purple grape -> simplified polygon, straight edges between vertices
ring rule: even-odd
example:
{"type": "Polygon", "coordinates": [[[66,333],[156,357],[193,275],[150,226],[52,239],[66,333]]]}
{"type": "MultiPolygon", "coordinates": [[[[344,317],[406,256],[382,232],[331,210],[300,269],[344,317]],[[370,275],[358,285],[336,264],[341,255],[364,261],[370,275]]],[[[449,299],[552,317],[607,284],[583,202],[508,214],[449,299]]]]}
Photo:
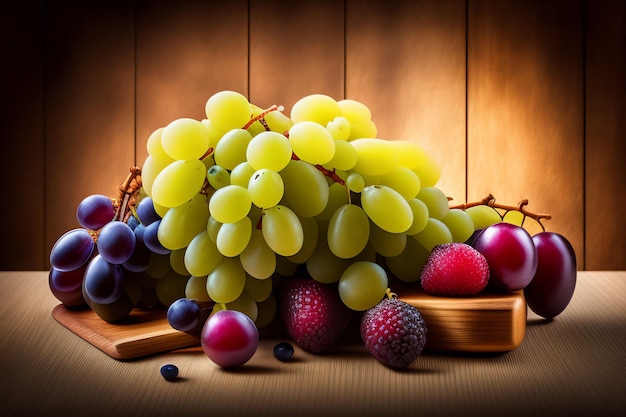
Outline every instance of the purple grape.
{"type": "Polygon", "coordinates": [[[202,320],[202,311],[199,305],[193,300],[186,298],[179,298],[172,303],[168,308],[167,313],[167,320],[171,327],[182,332],[193,333],[199,333],[204,323],[202,320]]]}
{"type": "Polygon", "coordinates": [[[134,216],[130,216],[128,219],[127,223],[132,230],[135,230],[136,227],[141,224],[138,218],[134,216]]]}
{"type": "Polygon", "coordinates": [[[86,303],[82,291],[82,283],[86,267],[86,263],[78,269],[64,272],[53,268],[52,267],[49,273],[49,286],[52,293],[61,303],[68,307],[83,307],[86,303]]]}
{"type": "Polygon", "coordinates": [[[165,364],[167,365],[163,365],[160,369],[160,372],[164,379],[170,382],[174,381],[177,379],[179,371],[178,367],[172,364],[165,364]]]}
{"type": "Polygon", "coordinates": [[[279,360],[283,362],[289,361],[292,357],[294,353],[294,346],[287,342],[281,342],[276,344],[273,350],[275,357],[279,360]]]}
{"type": "Polygon", "coordinates": [[[70,271],[78,269],[88,261],[94,250],[95,244],[89,232],[85,229],[81,228],[77,228],[69,231],[59,237],[51,250],[50,257],[50,262],[52,267],[60,271],[70,271]]]}
{"type": "Polygon", "coordinates": [[[97,247],[99,254],[108,262],[114,264],[121,264],[127,261],[132,255],[135,248],[136,240],[134,231],[125,223],[121,221],[113,221],[105,225],[101,230],[98,236],[97,247]]]}
{"type": "Polygon", "coordinates": [[[86,296],[94,302],[100,304],[109,304],[115,302],[123,294],[125,281],[123,269],[118,265],[107,262],[101,255],[96,255],[89,263],[85,272],[83,287],[86,296]]]}
{"type": "MultiPolygon", "coordinates": [[[[139,237],[136,232],[136,241],[135,246],[130,258],[122,264],[126,270],[134,272],[144,272],[148,268],[151,256],[151,251],[147,247],[143,241],[143,237],[139,237]]],[[[143,224],[137,227],[143,227],[143,224]]]]}
{"type": "Polygon", "coordinates": [[[158,238],[158,227],[160,226],[161,220],[158,220],[145,227],[145,230],[143,234],[144,244],[153,252],[162,255],[170,254],[170,250],[164,247],[160,242],[158,238]]]}
{"type": "Polygon", "coordinates": [[[82,200],[77,207],[76,216],[79,224],[85,228],[92,230],[98,230],[113,219],[115,215],[115,209],[112,200],[106,196],[98,194],[94,194],[89,196],[82,200]]]}
{"type": "Polygon", "coordinates": [[[147,226],[161,219],[161,217],[156,213],[151,197],[144,197],[138,204],[136,208],[136,212],[138,217],[140,221],[143,225],[147,226]]]}

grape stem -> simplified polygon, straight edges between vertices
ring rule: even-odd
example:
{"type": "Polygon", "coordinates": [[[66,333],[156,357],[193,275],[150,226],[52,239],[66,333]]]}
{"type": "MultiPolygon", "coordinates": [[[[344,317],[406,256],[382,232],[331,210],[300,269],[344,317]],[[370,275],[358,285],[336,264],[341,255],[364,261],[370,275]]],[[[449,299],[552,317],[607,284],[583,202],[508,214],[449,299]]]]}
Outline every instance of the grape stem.
{"type": "Polygon", "coordinates": [[[257,121],[261,122],[266,129],[267,130],[269,130],[267,125],[263,122],[265,122],[264,117],[271,112],[276,111],[282,111],[284,107],[276,105],[273,105],[268,108],[264,110],[259,114],[256,116],[251,118],[243,127],[244,130],[249,128],[253,123],[257,121]]]}
{"type": "Polygon", "coordinates": [[[505,210],[506,212],[511,211],[517,211],[521,213],[526,217],[534,219],[541,227],[545,232],[545,228],[541,221],[544,219],[550,220],[552,215],[535,213],[529,211],[525,209],[529,202],[527,198],[519,202],[517,206],[507,205],[496,203],[495,197],[490,193],[488,196],[479,201],[454,206],[450,206],[450,209],[460,209],[464,210],[468,208],[477,206],[484,205],[497,209],[505,210]]]}
{"type": "Polygon", "coordinates": [[[113,203],[116,210],[116,213],[113,220],[117,220],[126,222],[134,210],[137,200],[137,196],[140,191],[142,183],[141,178],[141,169],[136,166],[131,166],[129,170],[130,171],[127,177],[120,185],[118,189],[118,199],[113,199],[113,203]]]}
{"type": "MultiPolygon", "coordinates": [[[[325,175],[341,185],[345,185],[345,181],[340,177],[337,174],[334,168],[331,170],[327,169],[321,165],[317,164],[312,165],[325,175]]],[[[293,152],[292,153],[291,159],[296,161],[301,159],[293,152]]]]}

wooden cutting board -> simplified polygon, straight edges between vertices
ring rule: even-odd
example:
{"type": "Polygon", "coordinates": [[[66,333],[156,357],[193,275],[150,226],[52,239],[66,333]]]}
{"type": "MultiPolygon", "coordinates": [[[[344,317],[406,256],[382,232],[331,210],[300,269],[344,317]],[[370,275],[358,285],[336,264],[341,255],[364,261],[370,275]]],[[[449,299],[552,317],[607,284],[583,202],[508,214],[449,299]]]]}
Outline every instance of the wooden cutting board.
{"type": "MultiPolygon", "coordinates": [[[[526,304],[521,291],[507,294],[489,293],[474,297],[460,298],[433,296],[414,289],[405,292],[400,288],[393,288],[399,298],[417,307],[425,320],[427,328],[427,341],[425,349],[432,351],[465,352],[506,352],[514,349],[522,343],[526,329],[526,304]]],[[[198,338],[173,329],[167,321],[165,311],[154,311],[134,310],[128,318],[117,324],[111,324],[102,320],[91,310],[71,310],[60,304],[53,309],[52,314],[55,319],[75,334],[113,358],[120,360],[128,360],[178,349],[199,346],[198,338]]]]}

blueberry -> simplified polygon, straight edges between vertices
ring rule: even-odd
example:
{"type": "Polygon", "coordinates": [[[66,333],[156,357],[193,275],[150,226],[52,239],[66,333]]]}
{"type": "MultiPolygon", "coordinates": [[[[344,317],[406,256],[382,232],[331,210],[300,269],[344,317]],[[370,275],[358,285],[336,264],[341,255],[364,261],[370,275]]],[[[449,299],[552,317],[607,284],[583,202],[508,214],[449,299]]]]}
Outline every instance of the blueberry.
{"type": "Polygon", "coordinates": [[[277,344],[274,348],[274,355],[278,360],[283,361],[287,361],[291,359],[294,353],[294,348],[290,343],[286,342],[282,342],[277,344]]]}
{"type": "Polygon", "coordinates": [[[161,367],[160,372],[164,379],[171,382],[171,381],[175,381],[177,379],[179,370],[175,365],[171,364],[166,364],[161,367]]]}

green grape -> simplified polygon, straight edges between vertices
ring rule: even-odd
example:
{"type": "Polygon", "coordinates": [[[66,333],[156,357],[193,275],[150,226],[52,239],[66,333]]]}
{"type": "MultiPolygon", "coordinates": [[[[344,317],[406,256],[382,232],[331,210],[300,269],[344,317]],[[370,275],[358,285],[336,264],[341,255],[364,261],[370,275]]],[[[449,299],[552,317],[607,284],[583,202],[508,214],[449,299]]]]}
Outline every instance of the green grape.
{"type": "Polygon", "coordinates": [[[436,245],[453,242],[453,238],[451,233],[447,226],[440,220],[433,218],[429,218],[426,225],[422,231],[412,236],[415,239],[430,252],[436,245]]]}
{"type": "Polygon", "coordinates": [[[171,268],[177,273],[181,275],[191,275],[186,268],[184,262],[184,257],[186,248],[176,250],[172,250],[169,255],[170,263],[171,268]]]}
{"type": "Polygon", "coordinates": [[[334,255],[329,248],[327,236],[327,225],[324,223],[319,224],[317,244],[316,248],[306,262],[306,270],[311,277],[317,281],[328,284],[338,282],[340,277],[343,272],[350,264],[352,260],[343,259],[334,255]]]}
{"type": "Polygon", "coordinates": [[[411,226],[406,232],[407,235],[414,235],[419,232],[423,230],[427,223],[429,217],[429,213],[428,208],[424,202],[416,198],[411,199],[407,200],[413,214],[413,221],[411,226]]]}
{"type": "Polygon", "coordinates": [[[321,213],[327,205],[329,196],[329,186],[324,174],[312,165],[304,161],[292,160],[280,173],[284,183],[284,195],[293,211],[297,214],[303,217],[312,217],[321,213]]]}
{"type": "Polygon", "coordinates": [[[257,171],[251,176],[247,187],[253,204],[260,208],[266,208],[273,207],[281,201],[284,193],[284,184],[281,176],[275,171],[263,168],[257,171]]]}
{"type": "Polygon", "coordinates": [[[255,324],[259,329],[267,326],[272,322],[276,315],[277,309],[277,303],[276,298],[272,293],[268,298],[261,302],[257,302],[258,312],[257,318],[255,324]]]}
{"type": "Polygon", "coordinates": [[[155,210],[156,213],[162,218],[164,218],[167,213],[170,209],[169,207],[165,207],[153,201],[153,206],[155,210]]]}
{"type": "Polygon", "coordinates": [[[206,197],[202,194],[196,194],[191,200],[179,206],[169,209],[159,224],[157,235],[159,241],[163,247],[172,250],[182,249],[187,246],[196,235],[205,229],[209,217],[208,206],[206,202],[206,197]]]}
{"type": "Polygon", "coordinates": [[[310,121],[301,121],[294,124],[289,131],[289,140],[292,149],[299,159],[309,163],[323,165],[330,161],[333,157],[335,153],[335,141],[332,136],[325,127],[317,123],[310,121]]]}
{"type": "Polygon", "coordinates": [[[294,276],[296,273],[300,264],[297,264],[290,261],[288,257],[280,256],[276,255],[276,268],[275,272],[281,276],[294,276]]]}
{"type": "Polygon", "coordinates": [[[413,214],[411,208],[406,200],[397,192],[391,188],[383,185],[368,186],[364,188],[361,194],[361,205],[370,219],[377,225],[388,232],[395,233],[402,233],[409,229],[413,222],[413,214]]]}
{"type": "Polygon", "coordinates": [[[341,206],[349,202],[348,193],[345,186],[337,182],[334,182],[329,187],[329,191],[328,200],[326,205],[322,211],[316,217],[317,219],[329,221],[332,216],[337,210],[341,206]]]}
{"type": "Polygon", "coordinates": [[[224,134],[215,147],[214,154],[215,163],[230,171],[239,164],[246,161],[246,153],[248,145],[252,139],[252,135],[246,130],[240,128],[236,129],[233,129],[224,134]]]}
{"type": "Polygon", "coordinates": [[[230,172],[230,183],[233,185],[238,185],[247,188],[251,177],[256,171],[247,161],[239,164],[230,172]]]}
{"type": "Polygon", "coordinates": [[[155,203],[168,208],[179,206],[192,199],[193,196],[199,193],[204,183],[206,176],[206,171],[205,166],[200,160],[177,160],[161,170],[156,177],[152,185],[152,198],[155,203]]]}
{"type": "Polygon", "coordinates": [[[391,171],[395,168],[399,166],[399,155],[392,145],[393,141],[375,138],[363,138],[357,139],[350,142],[356,151],[357,155],[357,161],[353,170],[363,175],[383,175],[391,171]]]}
{"type": "Polygon", "coordinates": [[[386,174],[380,176],[379,184],[388,186],[392,188],[402,195],[407,200],[417,196],[421,187],[421,183],[419,178],[415,172],[405,167],[400,166],[393,169],[386,174]]]}
{"type": "Polygon", "coordinates": [[[284,256],[291,256],[296,254],[303,246],[304,234],[302,226],[296,214],[288,207],[281,205],[277,205],[264,210],[261,227],[263,236],[268,245],[276,254],[284,256]]]}
{"type": "Polygon", "coordinates": [[[352,204],[345,204],[338,209],[332,217],[328,225],[327,236],[328,244],[329,248],[334,255],[340,258],[347,259],[355,257],[364,249],[368,242],[370,235],[370,223],[367,214],[360,206],[352,204]]]}
{"type": "Polygon", "coordinates": [[[266,168],[278,172],[285,168],[292,158],[292,149],[289,140],[283,135],[279,133],[270,131],[266,131],[258,134],[249,142],[246,152],[246,160],[255,171],[261,169],[266,168]]]}
{"type": "Polygon", "coordinates": [[[390,272],[401,281],[411,283],[419,281],[422,270],[431,252],[425,248],[416,240],[412,238],[411,239],[407,239],[405,248],[401,253],[396,256],[385,258],[385,263],[390,272]]]}
{"type": "Polygon", "coordinates": [[[245,217],[249,213],[252,203],[249,192],[246,188],[232,184],[219,189],[215,192],[209,202],[209,210],[210,214],[213,218],[221,223],[233,223],[238,221],[245,217]]]}
{"type": "Polygon", "coordinates": [[[156,296],[160,303],[167,307],[177,300],[177,299],[185,297],[185,288],[187,283],[188,277],[177,274],[171,269],[165,276],[157,281],[154,289],[156,296]]]}
{"type": "Polygon", "coordinates": [[[227,131],[218,127],[208,119],[204,119],[200,121],[207,129],[209,136],[209,147],[214,149],[219,141],[227,131]]]}
{"type": "Polygon", "coordinates": [[[205,125],[199,121],[189,118],[180,118],[169,123],[162,132],[161,137],[161,143],[164,151],[172,158],[176,160],[194,160],[199,159],[205,154],[209,147],[209,132],[205,125]]]}
{"type": "Polygon", "coordinates": [[[290,114],[292,120],[295,124],[302,121],[310,121],[315,122],[324,127],[336,117],[341,116],[341,109],[336,101],[332,97],[322,94],[313,94],[301,98],[293,105],[290,114]]]}
{"type": "Polygon", "coordinates": [[[246,272],[253,277],[257,279],[265,279],[270,277],[276,269],[277,258],[275,253],[268,245],[264,238],[261,230],[253,227],[251,234],[250,240],[247,246],[239,256],[241,264],[246,272]]]}
{"type": "Polygon", "coordinates": [[[250,240],[252,229],[252,224],[249,217],[245,217],[238,221],[233,223],[223,223],[217,234],[216,243],[217,248],[224,256],[231,257],[238,256],[247,246],[250,240]]]}
{"type": "Polygon", "coordinates": [[[155,159],[159,161],[165,166],[174,161],[174,158],[168,155],[163,148],[161,140],[163,131],[166,128],[162,127],[155,130],[149,137],[146,144],[148,155],[155,159]]]}
{"type": "Polygon", "coordinates": [[[388,278],[386,272],[381,266],[374,262],[362,261],[358,261],[353,263],[345,269],[339,280],[338,289],[340,297],[344,304],[354,311],[364,311],[370,309],[380,302],[385,295],[388,284],[388,278]]]}
{"type": "Polygon", "coordinates": [[[345,182],[348,189],[356,193],[361,193],[365,186],[365,182],[364,178],[359,173],[353,172],[347,176],[345,182]]]}
{"type": "Polygon", "coordinates": [[[247,98],[238,92],[228,90],[217,92],[211,96],[206,103],[205,108],[205,112],[208,120],[217,127],[222,130],[227,131],[237,128],[241,128],[250,120],[252,112],[251,106],[247,98]]]}
{"type": "Polygon", "coordinates": [[[362,138],[373,138],[377,136],[377,130],[376,126],[371,119],[371,113],[368,107],[362,103],[351,99],[345,99],[338,102],[342,116],[348,120],[350,124],[350,134],[348,140],[352,140],[362,138]]]}
{"type": "Polygon", "coordinates": [[[209,237],[213,243],[217,243],[217,236],[219,232],[219,231],[223,224],[215,219],[214,217],[210,216],[209,217],[207,221],[207,230],[209,237]]]}
{"type": "Polygon", "coordinates": [[[226,304],[234,301],[242,294],[245,284],[246,274],[238,258],[223,257],[213,270],[208,274],[206,287],[209,297],[217,303],[222,303],[226,304]]]}
{"type": "Polygon", "coordinates": [[[375,252],[385,257],[391,257],[399,255],[404,249],[406,247],[407,237],[406,233],[391,233],[382,229],[372,222],[370,226],[370,233],[369,240],[375,252]]]}
{"type": "Polygon", "coordinates": [[[289,131],[289,130],[294,124],[292,120],[287,116],[280,111],[272,111],[264,116],[266,123],[271,131],[277,132],[283,134],[289,131]]]}
{"type": "Polygon", "coordinates": [[[273,283],[271,279],[258,279],[251,276],[247,274],[244,289],[244,291],[248,294],[257,302],[261,302],[265,300],[269,297],[272,292],[273,288],[273,283]]]}
{"type": "Polygon", "coordinates": [[[356,163],[357,159],[357,155],[356,151],[349,141],[342,140],[335,140],[335,152],[333,158],[326,164],[323,165],[329,169],[335,169],[345,171],[351,170],[356,163]]]}
{"type": "Polygon", "coordinates": [[[228,170],[219,165],[213,165],[208,169],[207,174],[207,179],[212,187],[217,190],[231,184],[230,183],[230,174],[228,170]]]}
{"type": "Polygon", "coordinates": [[[152,278],[156,279],[160,279],[164,277],[171,269],[169,258],[168,254],[163,255],[151,252],[149,261],[147,269],[144,271],[146,275],[152,278]]]}
{"type": "Polygon", "coordinates": [[[511,210],[511,211],[506,212],[502,219],[502,221],[508,223],[516,225],[521,227],[523,222],[524,222],[525,216],[524,214],[519,211],[515,210],[511,210]]]}
{"type": "Polygon", "coordinates": [[[442,220],[447,214],[449,210],[449,202],[446,195],[439,189],[435,187],[425,187],[420,190],[417,196],[418,199],[425,203],[428,208],[429,216],[438,220],[442,220]]]}
{"type": "Polygon", "coordinates": [[[454,242],[464,242],[468,240],[474,231],[474,225],[470,216],[464,211],[457,208],[449,210],[448,214],[441,221],[447,226],[451,233],[454,242]]]}
{"type": "Polygon", "coordinates": [[[315,249],[317,245],[318,233],[319,229],[317,220],[313,217],[298,217],[302,226],[304,238],[302,248],[295,254],[288,257],[289,261],[295,264],[302,264],[307,261],[315,249]]]}
{"type": "Polygon", "coordinates": [[[342,116],[338,116],[331,121],[327,123],[326,128],[333,138],[338,141],[347,141],[350,136],[350,123],[348,119],[342,116]]]}
{"type": "Polygon", "coordinates": [[[422,187],[434,187],[437,183],[441,175],[441,169],[424,150],[414,143],[406,141],[391,141],[391,145],[400,156],[399,165],[406,167],[414,171],[420,179],[422,187]]]}
{"type": "Polygon", "coordinates": [[[185,289],[185,297],[202,302],[208,302],[212,301],[209,296],[206,287],[207,277],[205,276],[200,277],[196,276],[190,276],[187,281],[185,289]]]}
{"type": "Polygon", "coordinates": [[[256,321],[258,314],[258,308],[257,303],[250,295],[243,291],[236,300],[225,304],[225,310],[233,310],[241,312],[248,316],[252,321],[256,321]]]}
{"type": "Polygon", "coordinates": [[[500,216],[496,210],[489,206],[485,205],[479,205],[471,207],[465,209],[465,212],[469,215],[473,222],[475,230],[483,229],[493,224],[501,222],[502,220],[500,216]]]}
{"type": "Polygon", "coordinates": [[[191,275],[198,276],[207,276],[216,266],[222,259],[223,255],[219,252],[215,243],[211,240],[207,231],[202,231],[192,239],[186,250],[184,260],[185,266],[191,275]]]}
{"type": "Polygon", "coordinates": [[[170,159],[161,160],[148,155],[144,162],[142,166],[142,170],[141,174],[142,178],[142,189],[148,196],[152,197],[152,192],[153,184],[155,179],[162,170],[174,161],[170,159]]]}

